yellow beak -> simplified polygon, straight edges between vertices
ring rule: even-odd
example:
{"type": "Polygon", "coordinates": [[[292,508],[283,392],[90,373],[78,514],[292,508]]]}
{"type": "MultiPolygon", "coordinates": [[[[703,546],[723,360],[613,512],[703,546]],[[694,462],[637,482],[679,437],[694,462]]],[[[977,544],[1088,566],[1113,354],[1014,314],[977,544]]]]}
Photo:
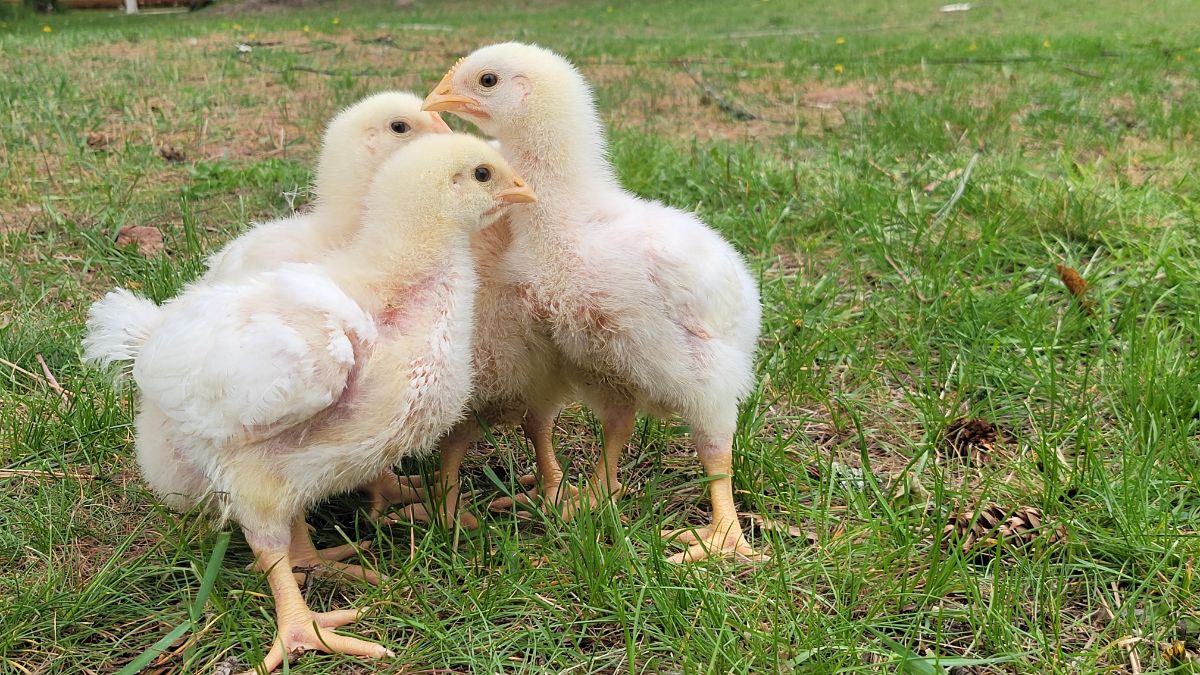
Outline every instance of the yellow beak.
{"type": "Polygon", "coordinates": [[[462,110],[465,105],[478,105],[479,101],[471,97],[452,93],[453,89],[451,81],[453,69],[444,76],[442,80],[428,96],[425,100],[422,109],[426,111],[434,112],[462,110]]]}
{"type": "Polygon", "coordinates": [[[514,187],[502,191],[496,194],[500,202],[511,204],[520,203],[532,203],[537,201],[535,192],[525,184],[523,180],[519,178],[514,178],[514,187]]]}
{"type": "Polygon", "coordinates": [[[452,133],[451,128],[442,119],[438,113],[434,112],[429,112],[431,119],[431,128],[434,133],[452,133]]]}

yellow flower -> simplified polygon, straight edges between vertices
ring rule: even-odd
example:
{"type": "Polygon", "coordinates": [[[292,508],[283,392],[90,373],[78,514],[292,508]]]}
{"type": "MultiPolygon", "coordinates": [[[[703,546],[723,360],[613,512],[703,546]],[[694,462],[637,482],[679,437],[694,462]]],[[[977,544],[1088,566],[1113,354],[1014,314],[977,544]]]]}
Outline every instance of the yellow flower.
{"type": "Polygon", "coordinates": [[[1183,54],[1176,54],[1175,59],[1177,61],[1183,61],[1184,59],[1182,55],[1183,54]]]}
{"type": "Polygon", "coordinates": [[[307,33],[311,30],[309,25],[304,25],[302,29],[303,32],[307,33]]]}
{"type": "Polygon", "coordinates": [[[250,40],[255,40],[256,38],[256,33],[252,32],[247,35],[247,39],[250,40]]]}
{"type": "Polygon", "coordinates": [[[844,65],[839,63],[834,65],[834,72],[838,74],[842,74],[844,71],[844,65]]]}
{"type": "Polygon", "coordinates": [[[977,45],[975,42],[971,42],[973,43],[970,43],[967,49],[969,51],[973,51],[972,52],[977,50],[977,45]]]}
{"type": "Polygon", "coordinates": [[[340,23],[340,18],[335,16],[332,20],[332,24],[335,25],[339,25],[340,23]]]}
{"type": "Polygon", "coordinates": [[[49,25],[43,25],[42,30],[43,33],[49,33],[53,30],[51,26],[49,25]]]}
{"type": "Polygon", "coordinates": [[[1042,44],[1043,48],[1051,48],[1051,43],[1049,40],[1045,40],[1042,44]]]}
{"type": "Polygon", "coordinates": [[[845,37],[841,36],[837,36],[835,40],[835,44],[839,45],[843,45],[846,41],[845,37]]]}
{"type": "Polygon", "coordinates": [[[232,27],[233,31],[239,31],[239,33],[242,29],[242,27],[240,24],[234,23],[232,27]]]}

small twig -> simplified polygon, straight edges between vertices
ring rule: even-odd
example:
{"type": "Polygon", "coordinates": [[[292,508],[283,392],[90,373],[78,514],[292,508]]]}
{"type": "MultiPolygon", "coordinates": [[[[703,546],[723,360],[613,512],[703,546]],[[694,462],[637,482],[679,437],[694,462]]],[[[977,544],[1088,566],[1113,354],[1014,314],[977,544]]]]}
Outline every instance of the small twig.
{"type": "Polygon", "coordinates": [[[17,477],[30,478],[47,478],[64,479],[68,478],[78,480],[90,480],[95,478],[95,476],[88,474],[72,472],[59,472],[44,470],[18,469],[0,469],[0,479],[17,477]]]}
{"type": "Polygon", "coordinates": [[[887,177],[894,182],[898,182],[897,176],[893,173],[884,168],[872,160],[868,159],[868,164],[874,169],[882,174],[887,177]]]}
{"type": "Polygon", "coordinates": [[[750,112],[730,101],[700,79],[687,62],[681,60],[676,62],[683,72],[711,99],[715,102],[720,109],[739,121],[761,120],[776,123],[787,124],[787,122],[762,117],[750,112]]]}
{"type": "Polygon", "coordinates": [[[946,217],[965,192],[965,187],[980,156],[980,153],[975,153],[971,158],[968,164],[961,175],[957,188],[947,203],[939,210],[935,216],[934,222],[938,223],[946,217]]]}
{"type": "Polygon", "coordinates": [[[913,292],[921,303],[928,304],[929,300],[918,290],[914,287],[911,280],[901,269],[898,265],[889,255],[885,253],[884,258],[905,283],[913,292]]]}
{"type": "Polygon", "coordinates": [[[47,382],[51,389],[58,393],[63,399],[65,403],[69,403],[71,396],[59,383],[49,368],[41,353],[37,353],[36,358],[42,369],[47,382]]]}
{"type": "Polygon", "coordinates": [[[1092,79],[1102,79],[1101,75],[1082,70],[1073,66],[1064,64],[1063,68],[1068,71],[1081,76],[1092,79]]]}
{"type": "Polygon", "coordinates": [[[0,365],[4,365],[36,381],[38,381],[44,384],[48,384],[43,377],[31,372],[12,362],[2,358],[0,358],[0,365]]]}

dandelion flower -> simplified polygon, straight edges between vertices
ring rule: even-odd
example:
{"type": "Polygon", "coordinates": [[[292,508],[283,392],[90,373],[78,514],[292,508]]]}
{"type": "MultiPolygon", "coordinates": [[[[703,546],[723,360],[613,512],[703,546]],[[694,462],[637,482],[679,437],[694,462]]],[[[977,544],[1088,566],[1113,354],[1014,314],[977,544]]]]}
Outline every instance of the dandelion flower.
{"type": "Polygon", "coordinates": [[[53,30],[51,26],[49,25],[43,25],[42,30],[43,33],[49,33],[53,30]]]}
{"type": "Polygon", "coordinates": [[[252,32],[247,35],[247,39],[250,40],[255,40],[257,36],[256,37],[256,33],[252,32]]]}
{"type": "Polygon", "coordinates": [[[844,71],[844,65],[839,63],[834,65],[834,72],[838,74],[842,74],[844,71]]]}
{"type": "Polygon", "coordinates": [[[334,25],[339,25],[340,23],[340,18],[338,17],[334,17],[331,22],[334,25]]]}
{"type": "Polygon", "coordinates": [[[837,36],[835,40],[835,44],[839,45],[843,45],[846,41],[845,37],[841,36],[837,36]]]}
{"type": "Polygon", "coordinates": [[[302,29],[303,32],[307,33],[311,30],[309,25],[304,25],[302,29]]]}
{"type": "Polygon", "coordinates": [[[1042,44],[1043,48],[1051,48],[1051,43],[1047,38],[1042,44]]]}

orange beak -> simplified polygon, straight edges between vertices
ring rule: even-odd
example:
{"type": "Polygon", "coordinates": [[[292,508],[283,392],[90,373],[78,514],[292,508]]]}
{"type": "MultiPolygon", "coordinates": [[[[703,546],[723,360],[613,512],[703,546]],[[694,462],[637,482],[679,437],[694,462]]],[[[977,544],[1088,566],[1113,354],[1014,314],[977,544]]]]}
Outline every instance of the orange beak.
{"type": "Polygon", "coordinates": [[[438,113],[434,112],[428,112],[431,119],[431,130],[435,133],[452,133],[451,128],[442,119],[438,113]]]}
{"type": "Polygon", "coordinates": [[[502,191],[497,193],[497,197],[501,202],[509,204],[524,203],[532,203],[537,201],[536,195],[532,189],[526,185],[522,179],[518,177],[513,178],[514,187],[502,191]]]}
{"type": "Polygon", "coordinates": [[[429,112],[459,111],[468,105],[478,106],[479,101],[475,98],[453,93],[452,81],[453,69],[446,74],[435,88],[425,99],[422,109],[429,112]]]}

